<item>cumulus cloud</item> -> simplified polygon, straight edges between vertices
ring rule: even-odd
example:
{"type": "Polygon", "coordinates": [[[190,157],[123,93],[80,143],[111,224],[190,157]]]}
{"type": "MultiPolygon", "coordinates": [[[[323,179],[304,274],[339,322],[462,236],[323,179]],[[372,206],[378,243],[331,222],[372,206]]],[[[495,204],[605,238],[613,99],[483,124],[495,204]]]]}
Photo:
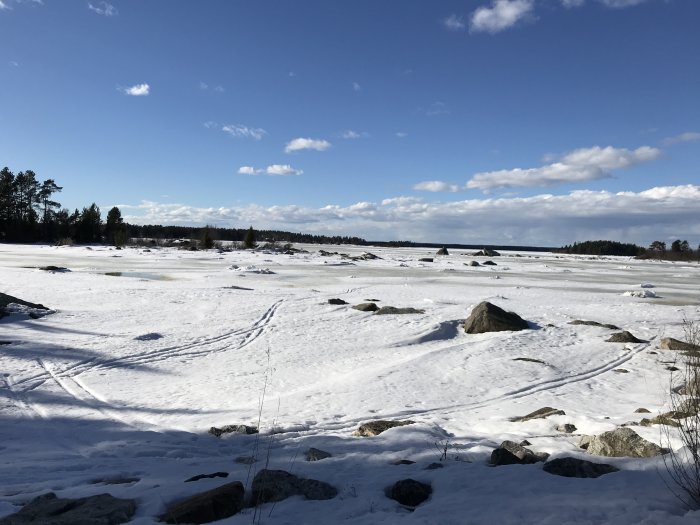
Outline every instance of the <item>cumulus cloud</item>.
{"type": "Polygon", "coordinates": [[[124,217],[131,224],[215,224],[232,227],[254,223],[257,228],[289,230],[292,223],[295,230],[323,234],[358,235],[368,239],[408,239],[416,241],[479,244],[516,244],[542,246],[560,246],[576,241],[605,238],[646,245],[657,238],[686,238],[695,245],[700,239],[700,185],[654,187],[639,192],[575,191],[559,196],[545,194],[522,198],[473,199],[450,202],[428,202],[412,197],[387,198],[378,203],[360,202],[346,206],[331,204],[317,208],[289,205],[264,207],[256,205],[237,207],[199,208],[185,205],[148,202],[122,208],[132,213],[124,217]],[[465,228],[465,224],[478,224],[479,228],[465,228]]]}
{"type": "Polygon", "coordinates": [[[303,174],[303,170],[293,168],[287,164],[284,165],[280,164],[269,165],[267,168],[257,169],[251,166],[241,166],[238,170],[238,174],[245,175],[260,175],[283,176],[297,176],[303,174]]]}
{"type": "Polygon", "coordinates": [[[258,141],[262,139],[267,132],[261,128],[254,128],[238,124],[230,124],[222,126],[222,131],[236,138],[251,138],[258,141]]]}
{"type": "Polygon", "coordinates": [[[101,1],[94,4],[89,1],[87,5],[89,10],[94,12],[99,15],[110,17],[112,16],[116,16],[118,13],[117,9],[111,4],[105,1],[101,1]]]}
{"type": "Polygon", "coordinates": [[[434,181],[426,181],[418,183],[413,186],[413,189],[422,191],[437,192],[456,192],[460,191],[459,185],[451,184],[441,181],[434,181]]]}
{"type": "Polygon", "coordinates": [[[577,149],[562,156],[558,161],[541,167],[525,169],[519,168],[477,173],[467,182],[466,187],[470,189],[479,189],[486,192],[496,188],[550,186],[560,184],[597,180],[611,177],[610,170],[621,169],[642,163],[651,161],[659,157],[662,152],[658,149],[646,146],[631,150],[609,146],[604,148],[596,147],[577,149]]]}
{"type": "Polygon", "coordinates": [[[465,29],[465,24],[462,16],[459,16],[455,14],[451,14],[442,21],[444,26],[451,31],[460,31],[465,29]]]}
{"type": "Polygon", "coordinates": [[[482,32],[497,33],[513,26],[532,12],[534,7],[533,0],[494,0],[489,8],[484,6],[478,8],[473,14],[471,19],[470,28],[473,32],[482,32]]]}
{"type": "Polygon", "coordinates": [[[296,138],[287,143],[284,151],[288,153],[304,150],[308,150],[325,151],[331,147],[331,143],[325,140],[320,139],[302,138],[296,138]]]}
{"type": "Polygon", "coordinates": [[[130,87],[122,88],[118,88],[125,94],[131,96],[148,96],[150,93],[150,87],[148,83],[138,84],[130,87]]]}
{"type": "Polygon", "coordinates": [[[679,143],[686,142],[700,141],[700,133],[696,132],[685,132],[678,135],[664,139],[663,143],[666,145],[671,145],[679,143]]]}

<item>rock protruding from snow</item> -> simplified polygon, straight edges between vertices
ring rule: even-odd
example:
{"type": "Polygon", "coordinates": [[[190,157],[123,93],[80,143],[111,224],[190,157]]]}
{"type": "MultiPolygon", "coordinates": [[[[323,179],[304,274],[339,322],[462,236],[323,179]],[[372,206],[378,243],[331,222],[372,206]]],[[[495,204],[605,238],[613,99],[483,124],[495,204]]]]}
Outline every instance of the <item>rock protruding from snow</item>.
{"type": "Polygon", "coordinates": [[[550,407],[543,407],[524,416],[516,417],[511,419],[511,421],[516,422],[523,422],[534,419],[542,419],[546,418],[550,416],[561,415],[567,415],[563,410],[557,409],[550,407]]]}
{"type": "Polygon", "coordinates": [[[653,291],[649,289],[644,289],[640,290],[637,290],[624,292],[623,295],[624,296],[643,298],[658,298],[657,294],[653,291]]]}
{"type": "Polygon", "coordinates": [[[69,499],[59,498],[53,493],[47,493],[33,499],[18,512],[0,520],[0,525],[36,525],[40,524],[55,525],[85,525],[89,524],[100,525],[116,525],[130,521],[136,510],[136,504],[134,500],[116,498],[109,494],[103,494],[77,499],[69,499]]]}
{"type": "Polygon", "coordinates": [[[448,256],[449,254],[448,250],[444,247],[441,247],[436,253],[436,255],[441,256],[448,256]]]}
{"type": "Polygon", "coordinates": [[[473,256],[479,256],[494,257],[502,255],[498,252],[494,250],[487,249],[483,249],[473,254],[473,256]]]}
{"type": "Polygon", "coordinates": [[[612,334],[610,338],[606,340],[606,342],[621,343],[641,343],[646,342],[639,339],[629,332],[627,331],[623,331],[613,334],[612,334]]]}
{"type": "Polygon", "coordinates": [[[507,312],[499,307],[489,302],[484,301],[475,307],[464,323],[465,332],[472,334],[503,331],[516,331],[523,330],[528,328],[528,323],[518,315],[512,312],[507,312]]]}
{"type": "Polygon", "coordinates": [[[253,506],[271,502],[281,501],[292,496],[301,495],[310,500],[326,500],[334,498],[338,493],[336,488],[325,482],[312,479],[304,479],[282,470],[273,470],[263,469],[253,478],[251,503],[253,506]]]}
{"type": "Polygon", "coordinates": [[[693,344],[675,339],[670,337],[661,339],[659,347],[664,350],[687,351],[695,352],[700,350],[700,345],[693,344]]]}
{"type": "Polygon", "coordinates": [[[517,464],[531,464],[546,461],[550,454],[541,452],[535,454],[532,450],[512,441],[507,440],[501,443],[499,447],[493,450],[490,459],[490,463],[495,466],[517,464]]]}
{"type": "Polygon", "coordinates": [[[169,506],[164,514],[160,517],[161,521],[172,524],[180,524],[189,523],[202,524],[224,519],[234,515],[241,511],[244,505],[244,494],[245,490],[241,482],[236,481],[193,496],[169,506]]]}
{"type": "Polygon", "coordinates": [[[249,435],[258,433],[258,428],[254,426],[242,425],[226,425],[220,428],[218,427],[210,427],[209,433],[217,437],[219,437],[224,434],[232,433],[245,434],[249,435]]]}
{"type": "Polygon", "coordinates": [[[223,478],[227,478],[230,474],[226,472],[216,472],[209,474],[201,474],[193,476],[185,480],[185,482],[193,482],[198,481],[202,479],[211,479],[220,477],[223,478]]]}
{"type": "Polygon", "coordinates": [[[570,434],[576,431],[577,429],[576,425],[570,424],[561,424],[563,425],[558,425],[556,428],[557,431],[570,434]]]}
{"type": "Polygon", "coordinates": [[[328,304],[333,305],[347,305],[348,303],[342,299],[338,298],[332,298],[328,300],[328,304]]]}
{"type": "Polygon", "coordinates": [[[613,330],[619,330],[618,326],[611,324],[607,324],[594,321],[579,320],[575,320],[568,323],[568,324],[573,325],[579,325],[594,326],[601,327],[613,330]]]}
{"type": "Polygon", "coordinates": [[[432,493],[432,487],[428,484],[408,478],[396,482],[389,490],[389,497],[403,505],[412,507],[416,507],[428,499],[432,493]]]}
{"type": "Polygon", "coordinates": [[[473,267],[477,267],[480,266],[480,263],[476,261],[471,261],[468,263],[464,263],[465,265],[473,267]]]}
{"type": "Polygon", "coordinates": [[[55,312],[41,304],[29,302],[7,294],[0,293],[0,318],[13,314],[25,314],[34,319],[40,318],[48,314],[55,312]]]}
{"type": "Polygon", "coordinates": [[[352,306],[353,309],[364,312],[375,312],[380,309],[379,308],[375,303],[371,302],[366,302],[368,303],[362,303],[352,306]]]}
{"type": "Polygon", "coordinates": [[[570,457],[562,457],[546,462],[543,467],[544,471],[552,474],[566,477],[583,478],[596,478],[606,474],[619,471],[619,469],[611,465],[591,462],[586,460],[570,457]]]}
{"type": "Polygon", "coordinates": [[[431,257],[426,257],[424,258],[417,259],[420,261],[418,262],[430,262],[430,263],[434,262],[434,259],[431,257]]]}
{"type": "Polygon", "coordinates": [[[305,454],[306,460],[311,462],[318,461],[332,457],[331,453],[318,449],[312,447],[307,450],[305,454]]]}
{"type": "Polygon", "coordinates": [[[354,434],[354,435],[362,437],[373,437],[378,435],[391,428],[414,424],[415,422],[411,420],[396,420],[392,421],[388,420],[376,420],[362,424],[354,434]]]}
{"type": "Polygon", "coordinates": [[[375,315],[388,315],[411,314],[422,314],[426,311],[409,307],[399,308],[391,306],[383,306],[376,311],[375,315]]]}
{"type": "Polygon", "coordinates": [[[628,427],[624,427],[611,431],[605,432],[599,435],[591,437],[586,450],[588,454],[601,456],[614,457],[636,457],[640,458],[657,456],[663,454],[664,450],[654,443],[648,441],[638,435],[635,431],[628,427]]]}

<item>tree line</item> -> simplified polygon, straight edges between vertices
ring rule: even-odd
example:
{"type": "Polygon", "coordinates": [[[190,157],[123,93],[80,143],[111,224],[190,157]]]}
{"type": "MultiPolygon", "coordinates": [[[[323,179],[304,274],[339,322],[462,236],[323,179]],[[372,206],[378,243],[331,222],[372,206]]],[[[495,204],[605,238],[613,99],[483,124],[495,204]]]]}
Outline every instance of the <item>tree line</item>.
{"type": "Polygon", "coordinates": [[[562,247],[559,251],[565,253],[572,254],[595,255],[627,256],[643,258],[656,258],[674,260],[690,260],[700,256],[700,246],[694,252],[687,240],[676,239],[671,244],[669,249],[664,241],[654,241],[647,247],[643,247],[629,243],[622,243],[614,241],[602,240],[578,242],[562,247]]]}

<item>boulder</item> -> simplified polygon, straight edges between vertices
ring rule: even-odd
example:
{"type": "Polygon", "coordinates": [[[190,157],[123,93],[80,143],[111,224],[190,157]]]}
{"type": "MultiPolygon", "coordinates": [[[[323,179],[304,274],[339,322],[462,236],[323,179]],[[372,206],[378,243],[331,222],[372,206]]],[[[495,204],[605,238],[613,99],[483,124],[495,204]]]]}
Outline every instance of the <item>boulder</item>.
{"type": "Polygon", "coordinates": [[[44,266],[39,268],[40,270],[47,271],[53,273],[57,273],[55,272],[62,273],[69,272],[71,271],[67,268],[53,265],[47,265],[49,266],[44,266]]]}
{"type": "Polygon", "coordinates": [[[332,457],[331,453],[318,449],[311,447],[306,451],[305,456],[307,461],[318,461],[332,457]]]}
{"type": "Polygon", "coordinates": [[[273,470],[263,469],[253,479],[251,490],[252,490],[251,505],[255,506],[270,502],[282,501],[292,496],[301,495],[310,500],[326,500],[334,498],[338,493],[337,489],[325,482],[311,479],[304,479],[282,470],[273,470]]]}
{"type": "Polygon", "coordinates": [[[486,261],[481,264],[488,266],[494,266],[498,264],[493,261],[489,260],[486,261]]]}
{"type": "Polygon", "coordinates": [[[476,267],[480,266],[480,263],[476,261],[471,261],[468,263],[464,263],[464,264],[472,267],[476,267]]]}
{"type": "Polygon", "coordinates": [[[587,449],[587,453],[593,455],[612,457],[651,457],[659,455],[665,452],[661,447],[644,439],[629,427],[625,427],[603,433],[597,436],[591,438],[587,449]]]}
{"type": "Polygon", "coordinates": [[[613,330],[619,330],[619,327],[612,324],[606,324],[593,321],[575,320],[568,323],[568,324],[573,325],[581,325],[601,327],[613,330]]]}
{"type": "Polygon", "coordinates": [[[662,338],[659,347],[665,350],[690,351],[700,351],[700,345],[693,344],[682,341],[672,338],[662,338]]]}
{"type": "Polygon", "coordinates": [[[635,410],[634,413],[649,413],[651,412],[647,409],[642,407],[635,410]]]}
{"type": "Polygon", "coordinates": [[[432,489],[431,485],[414,480],[409,478],[398,481],[389,489],[389,497],[403,505],[413,507],[418,506],[429,498],[432,493],[432,489]]]}
{"type": "Polygon", "coordinates": [[[566,477],[583,478],[596,478],[606,474],[619,471],[619,469],[611,465],[592,462],[571,457],[562,457],[546,462],[543,467],[544,471],[552,474],[566,477]]]}
{"type": "Polygon", "coordinates": [[[436,253],[436,255],[441,256],[448,256],[449,254],[448,250],[444,247],[441,247],[436,253]]]}
{"type": "Polygon", "coordinates": [[[215,436],[215,437],[219,437],[224,434],[232,433],[245,434],[249,435],[258,433],[258,428],[253,426],[243,425],[226,425],[220,428],[216,427],[210,427],[209,433],[215,436]]]}
{"type": "Polygon", "coordinates": [[[545,453],[534,453],[532,450],[512,441],[504,441],[499,447],[493,450],[490,459],[490,463],[495,466],[517,464],[531,464],[546,461],[550,454],[545,453]]]}
{"type": "Polygon", "coordinates": [[[379,308],[374,302],[368,302],[366,303],[362,303],[352,306],[353,309],[364,312],[374,312],[380,309],[379,308]]]}
{"type": "Polygon", "coordinates": [[[41,524],[50,525],[116,525],[130,521],[136,510],[135,500],[115,498],[109,494],[103,494],[77,499],[58,498],[54,493],[47,493],[33,499],[18,512],[0,519],[0,525],[37,525],[41,524]]]}
{"type": "Polygon", "coordinates": [[[613,334],[608,340],[607,338],[606,342],[623,343],[641,343],[646,342],[637,338],[628,331],[624,331],[613,334]]]}
{"type": "Polygon", "coordinates": [[[499,307],[488,302],[482,302],[474,308],[464,324],[464,328],[467,333],[474,334],[489,332],[506,331],[516,331],[523,330],[528,328],[528,323],[515,313],[511,312],[507,312],[499,307]]]}
{"type": "Polygon", "coordinates": [[[511,419],[511,421],[516,422],[523,422],[534,419],[542,419],[546,418],[550,416],[559,415],[566,415],[564,411],[550,407],[544,407],[524,416],[516,417],[511,419]]]}
{"type": "Polygon", "coordinates": [[[347,302],[339,298],[332,298],[328,300],[328,304],[333,305],[344,305],[348,304],[347,302]]]}
{"type": "Polygon", "coordinates": [[[435,260],[432,258],[425,257],[427,258],[421,258],[420,257],[419,262],[431,262],[431,263],[435,260]]]}
{"type": "Polygon", "coordinates": [[[161,521],[173,524],[182,524],[189,523],[202,524],[224,519],[234,515],[241,511],[244,505],[244,488],[242,482],[236,481],[190,497],[168,506],[165,513],[159,517],[161,521]]]}
{"type": "Polygon", "coordinates": [[[387,315],[410,314],[423,314],[424,310],[412,308],[412,307],[397,308],[392,306],[383,306],[376,311],[374,315],[387,315]]]}
{"type": "Polygon", "coordinates": [[[48,314],[55,312],[41,304],[29,302],[7,294],[0,293],[0,319],[11,314],[25,314],[34,319],[40,318],[48,314]]]}
{"type": "Polygon", "coordinates": [[[391,428],[414,424],[415,422],[411,420],[397,420],[393,421],[385,420],[376,420],[362,424],[354,434],[354,435],[364,437],[373,437],[378,435],[391,428]]]}
{"type": "Polygon", "coordinates": [[[502,255],[498,252],[494,250],[487,249],[483,249],[483,250],[477,252],[472,255],[477,256],[481,256],[492,257],[498,256],[502,255]]]}
{"type": "Polygon", "coordinates": [[[208,479],[220,477],[223,478],[227,478],[230,473],[224,472],[216,472],[209,474],[200,474],[189,478],[184,482],[191,482],[198,481],[202,479],[208,479]]]}
{"type": "Polygon", "coordinates": [[[561,424],[563,425],[558,425],[556,428],[557,431],[570,434],[576,431],[577,429],[576,425],[570,424],[561,424]]]}

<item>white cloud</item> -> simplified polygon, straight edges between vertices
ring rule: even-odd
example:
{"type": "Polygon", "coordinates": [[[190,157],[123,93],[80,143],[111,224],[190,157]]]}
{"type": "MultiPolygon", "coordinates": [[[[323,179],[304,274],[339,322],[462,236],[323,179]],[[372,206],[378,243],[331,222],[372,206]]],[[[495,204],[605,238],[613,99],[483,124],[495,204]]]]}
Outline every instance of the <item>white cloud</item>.
{"type": "Polygon", "coordinates": [[[450,110],[445,103],[438,101],[432,103],[426,108],[419,108],[419,111],[423,113],[428,116],[434,116],[450,114],[450,110]]]}
{"type": "Polygon", "coordinates": [[[289,153],[292,152],[304,150],[308,150],[325,151],[331,147],[331,143],[322,139],[300,138],[295,138],[285,145],[285,152],[289,153]]]}
{"type": "Polygon", "coordinates": [[[303,174],[303,170],[295,169],[287,164],[282,165],[280,164],[274,164],[266,167],[265,173],[269,175],[284,176],[295,176],[303,174]]]}
{"type": "Polygon", "coordinates": [[[12,60],[10,62],[9,60],[9,65],[13,66],[14,67],[19,67],[19,62],[12,60]]]}
{"type": "Polygon", "coordinates": [[[360,84],[357,82],[353,82],[352,85],[353,90],[357,92],[361,90],[362,89],[360,84]]]}
{"type": "Polygon", "coordinates": [[[148,83],[138,84],[130,87],[124,88],[119,88],[123,93],[130,96],[148,96],[150,93],[150,87],[148,83]]]}
{"type": "Polygon", "coordinates": [[[648,146],[643,146],[634,150],[630,150],[622,148],[614,148],[610,146],[604,148],[596,147],[578,149],[564,155],[556,162],[537,168],[523,169],[519,168],[477,173],[466,183],[466,188],[487,191],[496,188],[547,186],[559,184],[596,180],[610,177],[610,170],[626,168],[638,164],[651,161],[659,157],[662,151],[648,146]]]}
{"type": "Polygon", "coordinates": [[[645,2],[647,0],[598,0],[606,6],[612,8],[622,8],[634,6],[639,5],[645,2]]]}
{"type": "Polygon", "coordinates": [[[11,8],[2,0],[0,0],[0,10],[8,10],[11,8]]]}
{"type": "Polygon", "coordinates": [[[88,9],[100,15],[109,17],[117,15],[118,13],[117,9],[111,4],[105,1],[102,1],[95,4],[88,2],[88,9]]]}
{"type": "Polygon", "coordinates": [[[216,92],[222,93],[225,92],[225,88],[224,87],[220,85],[217,85],[212,89],[216,92]]]}
{"type": "Polygon", "coordinates": [[[578,7],[584,4],[585,0],[560,0],[562,1],[562,5],[567,8],[578,7]]]}
{"type": "Polygon", "coordinates": [[[251,166],[241,166],[238,170],[238,174],[245,175],[260,175],[264,174],[274,176],[297,176],[303,174],[303,170],[293,168],[287,164],[284,165],[280,164],[272,164],[263,169],[255,168],[251,166]]]}
{"type": "Polygon", "coordinates": [[[203,125],[205,128],[210,129],[216,128],[219,126],[216,122],[212,121],[208,121],[203,124],[203,125]]]}
{"type": "Polygon", "coordinates": [[[441,181],[425,181],[415,184],[412,189],[423,191],[436,192],[456,192],[460,191],[459,185],[451,184],[441,181]]]}
{"type": "Polygon", "coordinates": [[[370,135],[366,132],[358,132],[351,130],[346,130],[340,135],[344,139],[355,139],[366,138],[370,135]]]}
{"type": "Polygon", "coordinates": [[[395,135],[398,138],[404,138],[408,136],[408,133],[404,132],[396,132],[395,135]]]}
{"type": "Polygon", "coordinates": [[[125,220],[133,224],[217,224],[223,226],[237,227],[241,224],[254,224],[256,228],[290,230],[324,234],[358,235],[370,240],[387,240],[408,239],[416,241],[479,244],[511,244],[545,246],[560,246],[576,241],[599,239],[609,239],[648,245],[652,240],[662,238],[686,238],[695,246],[700,240],[700,185],[653,188],[639,192],[576,191],[558,196],[546,194],[523,198],[473,199],[450,202],[427,202],[411,197],[388,198],[378,203],[360,202],[346,206],[331,204],[317,208],[287,205],[265,207],[252,205],[238,207],[198,208],[181,204],[168,204],[144,202],[136,206],[122,206],[139,213],[126,216],[125,220]],[[478,225],[478,228],[465,228],[465,224],[478,225]]]}
{"type": "Polygon", "coordinates": [[[451,31],[460,31],[466,28],[462,15],[461,17],[455,14],[451,14],[442,21],[444,26],[451,31]]]}
{"type": "Polygon", "coordinates": [[[207,90],[209,86],[204,82],[200,81],[199,84],[199,88],[202,90],[207,90]]]}
{"type": "Polygon", "coordinates": [[[533,0],[493,0],[491,7],[479,7],[472,15],[470,27],[473,32],[482,32],[497,33],[513,26],[532,12],[534,7],[533,0]]]}
{"type": "Polygon", "coordinates": [[[666,145],[671,145],[679,143],[686,142],[700,141],[700,133],[696,132],[685,132],[678,135],[664,139],[663,143],[666,145]]]}
{"type": "Polygon", "coordinates": [[[251,138],[260,141],[267,132],[261,128],[253,128],[246,126],[238,124],[231,124],[222,126],[222,131],[234,137],[239,138],[251,138]]]}

